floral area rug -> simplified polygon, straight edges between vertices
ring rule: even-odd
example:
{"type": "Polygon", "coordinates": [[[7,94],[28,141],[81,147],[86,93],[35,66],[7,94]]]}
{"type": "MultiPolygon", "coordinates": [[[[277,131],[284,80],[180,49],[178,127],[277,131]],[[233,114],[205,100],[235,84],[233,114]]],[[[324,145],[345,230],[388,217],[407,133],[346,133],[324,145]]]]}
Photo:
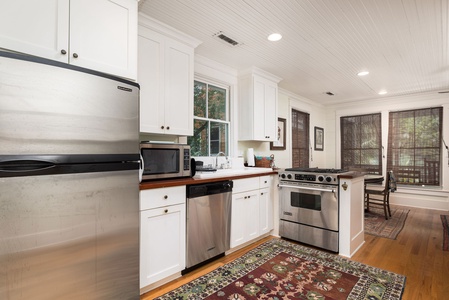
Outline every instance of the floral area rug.
{"type": "Polygon", "coordinates": [[[396,239],[398,235],[403,228],[407,217],[410,210],[407,209],[391,208],[391,212],[392,216],[386,221],[383,209],[384,208],[370,207],[370,211],[365,213],[365,228],[365,233],[376,236],[392,239],[396,239]]]}
{"type": "Polygon", "coordinates": [[[400,275],[349,260],[340,256],[302,246],[280,239],[273,239],[268,241],[235,260],[156,299],[161,300],[202,299],[241,300],[264,299],[270,300],[301,299],[401,299],[405,283],[405,277],[400,275]]]}
{"type": "Polygon", "coordinates": [[[449,227],[448,220],[449,216],[447,215],[440,215],[441,220],[443,225],[443,251],[449,251],[449,227]]]}

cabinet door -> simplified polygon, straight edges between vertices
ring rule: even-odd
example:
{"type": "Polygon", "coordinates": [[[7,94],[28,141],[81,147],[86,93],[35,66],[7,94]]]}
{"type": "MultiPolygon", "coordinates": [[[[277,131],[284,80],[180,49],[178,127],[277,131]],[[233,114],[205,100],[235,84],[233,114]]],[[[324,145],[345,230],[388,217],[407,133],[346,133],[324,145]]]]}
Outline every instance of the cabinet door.
{"type": "Polygon", "coordinates": [[[277,139],[277,84],[272,83],[268,81],[265,85],[265,92],[264,115],[264,135],[266,136],[267,140],[274,141],[277,139]]]}
{"type": "Polygon", "coordinates": [[[247,241],[256,238],[260,235],[259,230],[259,214],[257,213],[259,210],[260,203],[259,202],[259,197],[258,190],[254,191],[253,191],[248,194],[246,210],[247,214],[246,216],[247,220],[246,222],[247,234],[247,241]]]}
{"type": "Polygon", "coordinates": [[[253,134],[254,140],[262,140],[262,141],[267,139],[265,132],[265,122],[268,120],[265,120],[265,85],[264,81],[255,76],[254,77],[253,81],[254,87],[254,115],[253,134]]]}
{"type": "Polygon", "coordinates": [[[232,194],[231,231],[231,238],[230,247],[232,248],[244,243],[246,240],[246,202],[245,193],[232,194]]]}
{"type": "Polygon", "coordinates": [[[164,36],[145,27],[141,26],[139,29],[139,55],[138,78],[141,87],[140,108],[140,131],[149,133],[181,135],[193,135],[193,60],[194,52],[193,48],[164,36]]]}
{"type": "Polygon", "coordinates": [[[136,79],[137,75],[137,0],[77,0],[70,2],[70,48],[69,63],[111,74],[131,79],[136,79]]]}
{"type": "Polygon", "coordinates": [[[20,1],[2,1],[0,5],[0,47],[11,50],[68,63],[69,7],[69,0],[42,0],[38,1],[32,0],[20,1]],[[67,51],[65,55],[60,52],[63,50],[67,51]]]}
{"type": "Polygon", "coordinates": [[[163,65],[164,53],[164,40],[163,36],[159,34],[139,26],[138,49],[138,81],[140,85],[140,132],[156,133],[161,134],[165,133],[165,128],[164,119],[165,115],[163,87],[164,75],[163,65]]]}
{"type": "Polygon", "coordinates": [[[142,288],[150,284],[182,271],[185,267],[185,236],[186,212],[184,204],[183,204],[154,209],[141,211],[141,224],[140,228],[141,232],[140,261],[140,287],[142,288]]]}
{"type": "Polygon", "coordinates": [[[165,124],[166,134],[186,135],[190,136],[193,135],[193,61],[194,49],[183,44],[167,38],[165,50],[165,86],[164,90],[165,96],[165,124]]]}
{"type": "Polygon", "coordinates": [[[253,79],[254,91],[253,89],[254,97],[254,136],[254,140],[268,141],[272,141],[276,140],[277,124],[277,84],[255,75],[253,79]]]}
{"type": "Polygon", "coordinates": [[[271,197],[270,188],[264,188],[259,191],[259,231],[260,235],[267,233],[273,229],[273,202],[271,197]]]}
{"type": "Polygon", "coordinates": [[[259,202],[258,191],[251,191],[249,192],[233,194],[232,199],[231,233],[231,248],[238,246],[250,240],[259,236],[259,214],[255,213],[259,211],[259,202]]]}

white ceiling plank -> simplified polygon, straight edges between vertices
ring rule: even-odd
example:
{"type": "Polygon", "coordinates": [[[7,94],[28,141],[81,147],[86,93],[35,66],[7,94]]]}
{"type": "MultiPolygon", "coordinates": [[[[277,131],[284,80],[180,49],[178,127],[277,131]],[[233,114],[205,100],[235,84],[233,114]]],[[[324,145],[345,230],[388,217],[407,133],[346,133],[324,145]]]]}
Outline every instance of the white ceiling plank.
{"type": "Polygon", "coordinates": [[[387,89],[390,95],[401,95],[449,90],[449,39],[448,0],[248,0],[146,0],[139,3],[139,11],[190,35],[203,42],[194,50],[200,55],[239,70],[255,66],[283,78],[278,86],[308,99],[325,104],[339,103],[378,98],[379,89],[387,89]],[[212,36],[220,31],[242,45],[232,47],[212,36]],[[268,42],[267,35],[274,32],[282,33],[283,37],[279,42],[268,42]],[[356,72],[367,68],[371,73],[365,77],[357,77],[356,72]],[[329,90],[336,95],[331,97],[324,94],[329,90]]]}

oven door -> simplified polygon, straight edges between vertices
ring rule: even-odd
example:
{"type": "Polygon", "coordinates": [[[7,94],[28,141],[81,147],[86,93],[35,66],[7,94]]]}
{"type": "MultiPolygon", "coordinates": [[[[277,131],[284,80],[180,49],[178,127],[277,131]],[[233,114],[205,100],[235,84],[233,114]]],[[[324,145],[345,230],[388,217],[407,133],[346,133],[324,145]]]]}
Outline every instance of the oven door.
{"type": "Polygon", "coordinates": [[[310,184],[298,185],[296,182],[294,186],[287,183],[280,183],[280,219],[288,221],[325,229],[334,231],[338,231],[338,217],[339,213],[338,202],[338,188],[333,186],[317,185],[310,184]]]}

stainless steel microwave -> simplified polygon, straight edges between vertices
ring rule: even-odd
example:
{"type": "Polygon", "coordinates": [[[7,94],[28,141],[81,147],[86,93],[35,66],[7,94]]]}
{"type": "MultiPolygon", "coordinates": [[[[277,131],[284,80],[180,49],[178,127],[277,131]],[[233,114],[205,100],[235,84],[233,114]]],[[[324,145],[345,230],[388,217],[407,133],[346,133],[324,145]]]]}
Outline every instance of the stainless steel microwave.
{"type": "Polygon", "coordinates": [[[158,143],[142,142],[140,145],[140,149],[143,169],[142,180],[161,179],[183,177],[191,177],[191,171],[190,146],[183,144],[172,144],[158,143]]]}

